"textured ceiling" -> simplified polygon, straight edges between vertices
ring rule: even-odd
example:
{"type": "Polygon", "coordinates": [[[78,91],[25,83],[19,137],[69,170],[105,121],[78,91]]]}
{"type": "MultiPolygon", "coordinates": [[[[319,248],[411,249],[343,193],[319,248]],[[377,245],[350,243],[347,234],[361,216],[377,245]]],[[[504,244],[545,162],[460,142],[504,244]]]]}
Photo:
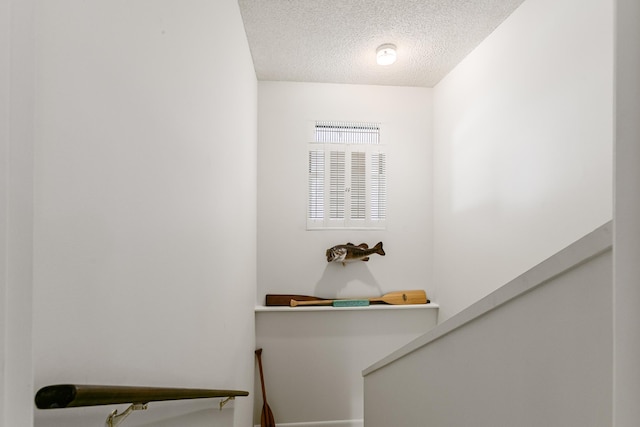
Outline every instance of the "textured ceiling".
{"type": "Polygon", "coordinates": [[[432,87],[437,83],[521,4],[524,0],[238,0],[240,7],[257,77],[261,80],[365,84],[432,87]],[[377,46],[391,42],[398,47],[398,59],[395,64],[383,67],[376,64],[375,53],[377,46]]]}

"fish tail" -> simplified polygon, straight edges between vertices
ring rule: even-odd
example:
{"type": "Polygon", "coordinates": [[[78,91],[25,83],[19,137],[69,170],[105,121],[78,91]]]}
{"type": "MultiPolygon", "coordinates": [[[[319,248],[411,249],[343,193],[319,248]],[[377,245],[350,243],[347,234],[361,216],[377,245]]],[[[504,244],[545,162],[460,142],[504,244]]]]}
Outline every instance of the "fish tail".
{"type": "Polygon", "coordinates": [[[383,244],[384,243],[380,242],[374,246],[375,253],[380,254],[378,255],[384,256],[385,254],[384,250],[383,249],[383,244]]]}

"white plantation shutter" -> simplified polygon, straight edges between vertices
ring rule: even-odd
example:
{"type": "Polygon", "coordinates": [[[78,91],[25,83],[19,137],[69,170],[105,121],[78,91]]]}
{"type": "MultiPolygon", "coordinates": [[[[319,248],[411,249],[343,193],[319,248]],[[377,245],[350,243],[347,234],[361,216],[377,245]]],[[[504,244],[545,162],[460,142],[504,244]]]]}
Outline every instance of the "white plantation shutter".
{"type": "Polygon", "coordinates": [[[351,151],[351,185],[349,193],[350,197],[350,219],[363,220],[366,218],[366,183],[365,152],[359,151],[351,151]]]}
{"type": "Polygon", "coordinates": [[[384,228],[386,217],[386,156],[380,144],[380,126],[375,123],[345,122],[335,122],[324,121],[315,123],[314,142],[309,144],[309,184],[307,229],[355,228],[376,229],[384,228]]]}
{"type": "Polygon", "coordinates": [[[371,161],[372,165],[371,170],[371,217],[373,220],[382,221],[386,219],[386,157],[385,153],[380,152],[372,153],[371,161]]]}
{"type": "Polygon", "coordinates": [[[376,123],[348,122],[320,121],[315,123],[315,136],[314,141],[320,143],[362,144],[379,144],[379,132],[380,126],[376,123]]]}
{"type": "Polygon", "coordinates": [[[324,216],[324,188],[325,166],[324,157],[325,155],[323,150],[309,150],[309,184],[308,215],[309,219],[314,220],[323,220],[324,216]]]}
{"type": "Polygon", "coordinates": [[[330,159],[330,203],[329,205],[330,219],[335,220],[343,220],[345,217],[345,184],[346,180],[345,173],[345,152],[332,150],[329,155],[330,159]]]}

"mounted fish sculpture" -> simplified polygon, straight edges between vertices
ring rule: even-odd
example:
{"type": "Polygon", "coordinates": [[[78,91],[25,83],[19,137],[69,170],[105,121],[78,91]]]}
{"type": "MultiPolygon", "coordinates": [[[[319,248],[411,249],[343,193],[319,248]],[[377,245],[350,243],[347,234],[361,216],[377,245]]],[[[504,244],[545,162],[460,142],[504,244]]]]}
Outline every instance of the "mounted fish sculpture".
{"type": "Polygon", "coordinates": [[[327,262],[341,262],[344,266],[347,262],[358,261],[356,260],[368,261],[371,254],[378,254],[382,256],[385,256],[382,242],[380,242],[370,249],[366,243],[362,243],[356,246],[352,243],[347,243],[343,245],[338,245],[326,250],[327,262]]]}

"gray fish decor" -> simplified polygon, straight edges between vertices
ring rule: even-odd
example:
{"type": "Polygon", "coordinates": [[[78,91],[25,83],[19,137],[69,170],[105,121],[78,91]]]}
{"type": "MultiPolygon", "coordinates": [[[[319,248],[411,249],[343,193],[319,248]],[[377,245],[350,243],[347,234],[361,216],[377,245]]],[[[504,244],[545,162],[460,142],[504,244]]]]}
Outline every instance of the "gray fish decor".
{"type": "Polygon", "coordinates": [[[344,266],[347,262],[358,261],[356,260],[368,261],[370,255],[374,254],[385,255],[382,242],[380,242],[370,249],[366,243],[362,243],[359,245],[355,245],[352,243],[347,243],[343,245],[338,245],[326,250],[327,262],[341,262],[344,266]]]}

